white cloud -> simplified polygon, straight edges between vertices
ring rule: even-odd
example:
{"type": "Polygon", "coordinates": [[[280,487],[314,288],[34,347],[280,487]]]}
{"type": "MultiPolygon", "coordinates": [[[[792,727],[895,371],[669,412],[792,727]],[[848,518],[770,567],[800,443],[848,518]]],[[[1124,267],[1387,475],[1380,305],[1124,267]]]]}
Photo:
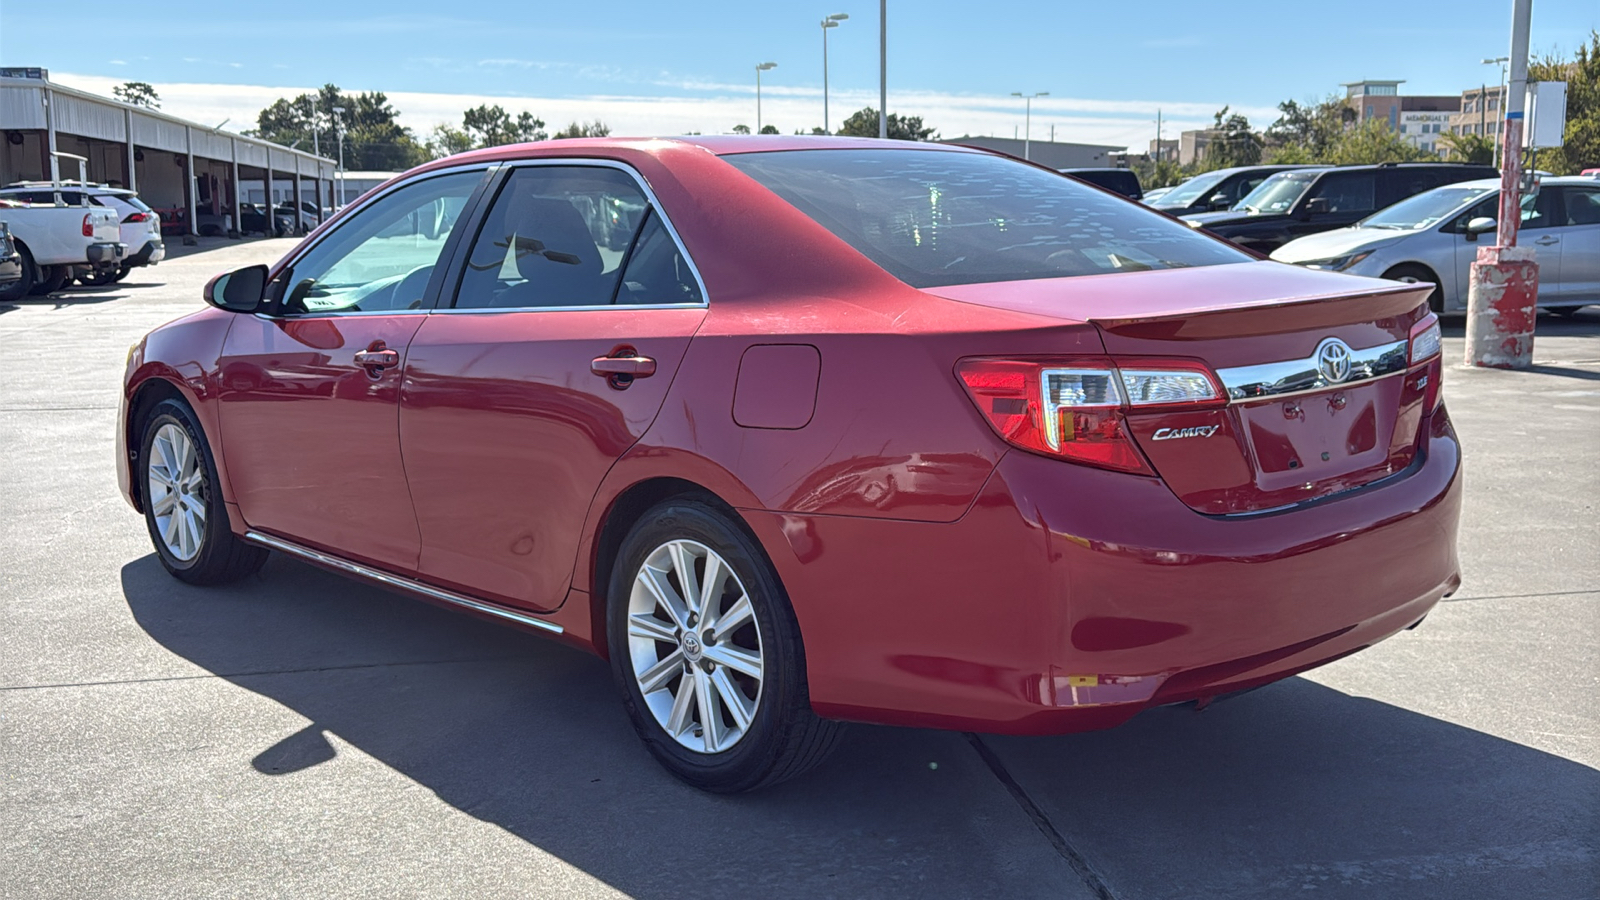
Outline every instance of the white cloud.
{"type": "MultiPolygon", "coordinates": [[[[623,93],[551,98],[511,94],[474,94],[386,91],[391,103],[402,112],[400,122],[423,136],[439,123],[458,123],[464,110],[482,104],[499,104],[513,113],[529,110],[554,129],[573,121],[604,120],[618,136],[728,133],[737,123],[755,127],[755,86],[683,81],[661,85],[685,94],[664,96],[623,93]]],[[[1155,114],[1161,110],[1164,135],[1170,138],[1187,129],[1205,127],[1222,102],[1208,103],[1049,97],[1033,101],[1032,137],[1046,141],[1053,125],[1057,140],[1144,148],[1155,135],[1155,114]]],[[[1022,104],[1010,97],[903,90],[890,92],[890,111],[920,116],[945,137],[965,135],[1011,136],[1024,125],[1022,104]]],[[[156,83],[164,111],[203,123],[230,119],[237,129],[249,128],[259,111],[276,100],[315,90],[312,86],[231,85],[208,83],[156,83]]],[[[762,121],[787,133],[822,125],[822,91],[812,88],[762,85],[762,121]]],[[[834,128],[854,111],[877,103],[876,90],[834,90],[829,96],[834,128]]],[[[60,83],[108,96],[122,78],[54,73],[60,83]]],[[[1261,127],[1276,118],[1276,109],[1235,106],[1261,127]]],[[[482,60],[484,68],[521,68],[520,60],[482,60]]],[[[346,90],[371,89],[351,84],[346,90]]]]}

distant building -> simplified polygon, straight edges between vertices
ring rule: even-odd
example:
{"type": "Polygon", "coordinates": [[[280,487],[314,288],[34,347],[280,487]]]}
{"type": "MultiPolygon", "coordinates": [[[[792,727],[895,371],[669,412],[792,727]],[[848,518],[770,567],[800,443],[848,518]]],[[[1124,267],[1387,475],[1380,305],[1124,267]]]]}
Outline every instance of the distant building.
{"type": "Polygon", "coordinates": [[[1397,131],[1401,139],[1412,146],[1428,152],[1441,154],[1447,149],[1439,144],[1441,134],[1450,133],[1450,121],[1454,113],[1446,112],[1401,110],[1398,119],[1397,131]]]}
{"type": "Polygon", "coordinates": [[[1161,161],[1179,161],[1180,155],[1181,143],[1180,139],[1162,139],[1158,140],[1151,140],[1148,145],[1148,158],[1161,161]]]}
{"type": "Polygon", "coordinates": [[[1190,165],[1204,158],[1210,143],[1222,135],[1222,131],[1215,129],[1200,129],[1181,132],[1179,140],[1178,162],[1183,165],[1190,165]]]}
{"type": "Polygon", "coordinates": [[[1452,133],[1462,135],[1484,135],[1492,138],[1499,134],[1501,120],[1503,116],[1501,109],[1503,94],[1502,87],[1493,86],[1465,91],[1461,94],[1459,111],[1450,117],[1448,130],[1452,133]]]}
{"type": "MultiPolygon", "coordinates": [[[[1347,91],[1346,102],[1356,114],[1356,121],[1358,125],[1374,119],[1385,122],[1391,131],[1402,134],[1400,127],[1404,113],[1454,113],[1460,110],[1461,98],[1457,96],[1404,96],[1399,93],[1399,87],[1404,81],[1385,81],[1365,80],[1342,85],[1347,91]]],[[[1416,125],[1449,124],[1448,118],[1442,119],[1416,118],[1416,125]]],[[[1431,130],[1420,134],[1434,134],[1431,130]]]]}
{"type": "MultiPolygon", "coordinates": [[[[1099,145],[1033,140],[1026,146],[1027,158],[1036,163],[1055,169],[1076,168],[1113,167],[1113,154],[1121,153],[1125,148],[1121,146],[1099,145]]],[[[964,136],[955,138],[941,139],[941,143],[964,145],[994,150],[1021,158],[1025,156],[1025,142],[1021,139],[975,136],[964,136]]]]}

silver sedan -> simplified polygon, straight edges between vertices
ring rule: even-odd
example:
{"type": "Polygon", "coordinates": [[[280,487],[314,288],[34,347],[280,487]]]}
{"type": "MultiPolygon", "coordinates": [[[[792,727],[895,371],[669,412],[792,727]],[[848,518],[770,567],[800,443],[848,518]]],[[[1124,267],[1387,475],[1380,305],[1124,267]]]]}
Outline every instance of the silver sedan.
{"type": "MultiPolygon", "coordinates": [[[[1498,212],[1499,180],[1479,180],[1440,187],[1395,204],[1347,228],[1307,236],[1285,244],[1271,255],[1274,260],[1310,267],[1412,282],[1432,282],[1438,286],[1430,301],[1437,312],[1463,312],[1466,308],[1469,268],[1480,247],[1491,245],[1498,212]]],[[[1600,178],[1576,176],[1544,178],[1537,193],[1523,199],[1519,245],[1535,247],[1539,264],[1538,306],[1564,312],[1600,302],[1600,178]]]]}

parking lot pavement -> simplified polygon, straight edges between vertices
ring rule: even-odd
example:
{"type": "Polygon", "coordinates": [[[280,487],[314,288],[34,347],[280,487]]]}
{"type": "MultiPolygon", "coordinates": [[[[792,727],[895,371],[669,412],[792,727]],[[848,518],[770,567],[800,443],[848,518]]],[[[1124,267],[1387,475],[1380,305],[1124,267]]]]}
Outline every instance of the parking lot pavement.
{"type": "MultiPolygon", "coordinates": [[[[275,556],[257,577],[224,589],[191,589],[164,575],[138,518],[117,496],[111,452],[124,349],[150,327],[199,307],[199,288],[211,273],[281,255],[293,242],[214,240],[114,285],[0,307],[0,765],[0,897],[342,896],[931,897],[1547,897],[1600,898],[1600,472],[1600,307],[1572,321],[1541,319],[1535,371],[1446,370],[1445,393],[1467,450],[1462,589],[1419,628],[1330,666],[1206,709],[1157,709],[1112,732],[1026,740],[863,726],[812,776],[751,797],[711,797],[678,785],[651,761],[631,733],[602,663],[559,645],[402,598],[275,556]]],[[[1459,323],[1446,331],[1448,361],[1462,357],[1459,323]]]]}

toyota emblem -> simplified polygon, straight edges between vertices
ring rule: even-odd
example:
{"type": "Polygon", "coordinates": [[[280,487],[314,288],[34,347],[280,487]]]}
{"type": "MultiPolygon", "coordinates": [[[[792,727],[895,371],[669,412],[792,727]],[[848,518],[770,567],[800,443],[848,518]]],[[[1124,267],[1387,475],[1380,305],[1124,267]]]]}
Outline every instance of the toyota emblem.
{"type": "Polygon", "coordinates": [[[1319,345],[1315,357],[1317,369],[1323,380],[1331,384],[1343,383],[1350,375],[1352,354],[1351,348],[1338,338],[1328,338],[1319,345]]]}

